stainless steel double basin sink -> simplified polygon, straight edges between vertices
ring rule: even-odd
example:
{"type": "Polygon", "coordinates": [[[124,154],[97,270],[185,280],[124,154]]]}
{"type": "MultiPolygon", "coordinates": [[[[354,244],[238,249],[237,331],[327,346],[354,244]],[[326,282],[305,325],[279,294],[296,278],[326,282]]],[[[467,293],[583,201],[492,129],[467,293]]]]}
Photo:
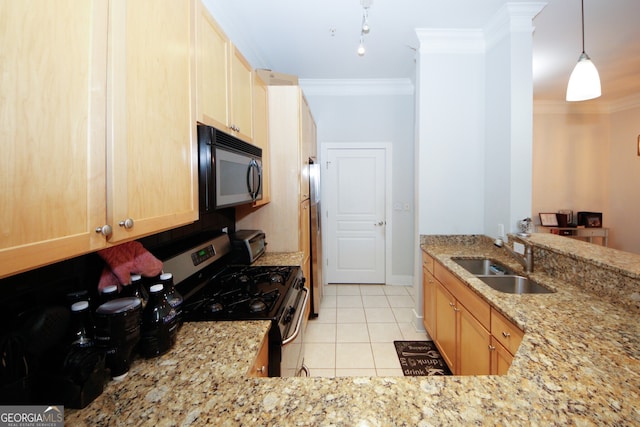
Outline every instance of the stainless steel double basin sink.
{"type": "Polygon", "coordinates": [[[504,293],[521,294],[540,294],[553,293],[553,291],[524,276],[518,274],[510,268],[499,262],[489,259],[459,258],[452,258],[453,261],[477,277],[493,289],[504,293]]]}

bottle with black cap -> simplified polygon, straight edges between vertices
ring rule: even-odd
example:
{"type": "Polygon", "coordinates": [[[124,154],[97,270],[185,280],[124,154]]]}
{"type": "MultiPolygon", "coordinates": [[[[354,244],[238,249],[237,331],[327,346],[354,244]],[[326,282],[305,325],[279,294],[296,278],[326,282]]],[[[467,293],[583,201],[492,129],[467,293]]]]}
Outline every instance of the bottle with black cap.
{"type": "Polygon", "coordinates": [[[175,310],[167,301],[162,284],[157,284],[150,287],[149,300],[142,314],[142,324],[140,346],[140,350],[143,356],[149,358],[159,356],[165,353],[175,344],[177,333],[177,319],[175,310]]]}

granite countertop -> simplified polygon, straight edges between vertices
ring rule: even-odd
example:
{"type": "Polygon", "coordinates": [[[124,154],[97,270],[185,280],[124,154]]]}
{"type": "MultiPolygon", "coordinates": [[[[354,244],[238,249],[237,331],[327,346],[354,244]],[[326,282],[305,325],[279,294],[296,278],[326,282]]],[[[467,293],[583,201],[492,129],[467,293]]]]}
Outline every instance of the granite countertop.
{"type": "Polygon", "coordinates": [[[126,377],[120,381],[110,381],[101,395],[87,407],[81,410],[65,409],[65,425],[75,426],[160,424],[164,425],[167,420],[175,419],[188,420],[207,407],[209,400],[218,394],[222,384],[233,379],[246,377],[249,369],[253,364],[262,342],[270,327],[270,321],[241,321],[237,322],[196,322],[182,324],[176,344],[170,351],[159,357],[151,359],[138,358],[133,361],[126,377]]]}
{"type": "Polygon", "coordinates": [[[526,333],[508,374],[503,376],[297,378],[247,378],[246,374],[266,330],[262,322],[247,325],[233,322],[185,324],[175,349],[164,357],[135,363],[129,376],[121,383],[110,383],[103,395],[82,411],[65,410],[66,425],[264,425],[410,426],[489,424],[524,425],[640,425],[640,325],[638,315],[540,272],[533,273],[532,278],[555,290],[555,294],[521,295],[503,294],[493,290],[451,260],[453,256],[491,257],[521,271],[520,265],[489,242],[481,241],[475,244],[446,242],[421,246],[451,270],[474,290],[520,326],[526,333]],[[225,361],[227,352],[234,356],[225,361]]]}
{"type": "Polygon", "coordinates": [[[252,266],[302,266],[303,256],[304,256],[303,252],[269,252],[267,251],[252,264],[252,266]]]}

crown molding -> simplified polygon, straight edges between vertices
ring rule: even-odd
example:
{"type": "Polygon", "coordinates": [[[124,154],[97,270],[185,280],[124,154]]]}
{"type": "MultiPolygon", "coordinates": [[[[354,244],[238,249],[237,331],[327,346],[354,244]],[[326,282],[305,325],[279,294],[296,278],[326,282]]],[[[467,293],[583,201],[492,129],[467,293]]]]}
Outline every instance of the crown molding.
{"type": "Polygon", "coordinates": [[[548,2],[529,2],[525,3],[507,3],[502,6],[484,28],[487,49],[510,34],[515,33],[533,33],[534,28],[533,24],[533,20],[544,8],[548,2]]]}
{"type": "Polygon", "coordinates": [[[479,29],[432,29],[418,28],[415,31],[420,45],[419,50],[421,54],[429,53],[433,54],[448,53],[464,54],[485,53],[485,43],[483,31],[479,29]]]}
{"type": "Polygon", "coordinates": [[[539,100],[541,101],[534,101],[533,108],[533,114],[557,114],[561,115],[572,114],[609,114],[609,107],[600,103],[579,102],[553,101],[539,100]]]}
{"type": "Polygon", "coordinates": [[[299,79],[299,83],[307,96],[363,96],[380,95],[384,96],[407,95],[414,95],[414,85],[410,79],[400,78],[402,79],[299,79]]]}
{"type": "Polygon", "coordinates": [[[610,103],[610,112],[612,113],[629,110],[631,109],[640,108],[640,94],[635,94],[622,98],[618,99],[610,103]]]}
{"type": "Polygon", "coordinates": [[[633,109],[640,108],[640,94],[635,94],[609,102],[571,102],[543,100],[534,101],[534,114],[610,114],[633,109]]]}

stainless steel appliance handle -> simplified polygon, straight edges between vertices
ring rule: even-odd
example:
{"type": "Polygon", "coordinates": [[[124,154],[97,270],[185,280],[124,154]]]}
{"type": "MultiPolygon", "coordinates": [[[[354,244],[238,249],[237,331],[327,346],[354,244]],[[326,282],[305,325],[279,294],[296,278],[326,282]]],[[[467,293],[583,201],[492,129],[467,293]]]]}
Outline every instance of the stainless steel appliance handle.
{"type": "Polygon", "coordinates": [[[309,293],[308,289],[303,287],[303,289],[306,295],[303,303],[300,309],[300,313],[298,317],[298,321],[294,333],[288,337],[282,342],[282,346],[284,346],[295,340],[299,333],[301,328],[302,320],[304,316],[304,312],[305,312],[309,297],[309,293]]]}
{"type": "Polygon", "coordinates": [[[260,194],[260,187],[262,187],[262,168],[260,168],[260,164],[255,160],[254,161],[256,169],[256,176],[258,179],[258,184],[256,187],[256,191],[254,191],[254,195],[252,196],[254,201],[258,198],[258,194],[260,194]]]}
{"type": "Polygon", "coordinates": [[[257,199],[261,185],[261,171],[260,167],[258,163],[255,159],[251,159],[247,172],[247,185],[248,191],[253,201],[257,199]],[[254,175],[253,170],[255,167],[257,179],[257,186],[254,187],[255,182],[254,181],[254,175]]]}

